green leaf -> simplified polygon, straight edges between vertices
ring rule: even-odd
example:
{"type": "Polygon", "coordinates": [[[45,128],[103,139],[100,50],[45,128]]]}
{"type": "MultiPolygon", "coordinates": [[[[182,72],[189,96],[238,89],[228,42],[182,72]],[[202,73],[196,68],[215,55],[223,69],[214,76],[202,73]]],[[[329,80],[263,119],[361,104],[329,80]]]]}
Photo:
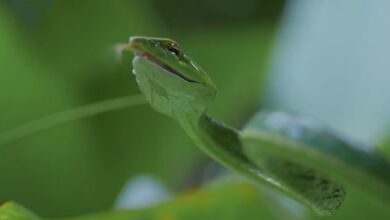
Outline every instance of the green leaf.
{"type": "Polygon", "coordinates": [[[202,219],[225,220],[235,220],[239,219],[252,220],[265,219],[270,220],[274,219],[270,211],[265,204],[267,203],[254,185],[246,182],[234,180],[220,182],[201,190],[188,191],[172,200],[153,207],[137,210],[129,210],[117,211],[65,219],[64,220],[142,220],[196,220],[202,219]]]}
{"type": "Polygon", "coordinates": [[[21,206],[13,202],[8,202],[1,205],[0,206],[0,219],[3,220],[40,220],[40,218],[28,210],[21,206]]]}
{"type": "MultiPolygon", "coordinates": [[[[344,193],[343,185],[353,186],[360,189],[383,205],[390,204],[389,196],[390,190],[390,165],[387,160],[374,152],[367,152],[355,145],[349,143],[315,122],[303,117],[277,112],[270,112],[262,111],[255,116],[246,127],[242,133],[246,155],[259,166],[268,172],[270,178],[280,182],[286,193],[290,192],[305,204],[320,212],[334,212],[343,201],[344,193]]],[[[346,191],[348,196],[348,187],[346,191]]]]}

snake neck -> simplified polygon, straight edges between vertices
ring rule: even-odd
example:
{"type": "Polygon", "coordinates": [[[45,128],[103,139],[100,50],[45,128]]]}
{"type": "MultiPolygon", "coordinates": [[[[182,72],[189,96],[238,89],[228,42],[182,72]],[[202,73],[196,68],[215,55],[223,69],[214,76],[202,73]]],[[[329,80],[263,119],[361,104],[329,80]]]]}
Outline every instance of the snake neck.
{"type": "Polygon", "coordinates": [[[215,160],[235,170],[239,166],[247,162],[247,158],[243,153],[238,131],[237,130],[218,121],[210,117],[210,116],[203,112],[204,113],[197,113],[183,114],[177,117],[179,122],[193,141],[206,153],[215,160]]]}

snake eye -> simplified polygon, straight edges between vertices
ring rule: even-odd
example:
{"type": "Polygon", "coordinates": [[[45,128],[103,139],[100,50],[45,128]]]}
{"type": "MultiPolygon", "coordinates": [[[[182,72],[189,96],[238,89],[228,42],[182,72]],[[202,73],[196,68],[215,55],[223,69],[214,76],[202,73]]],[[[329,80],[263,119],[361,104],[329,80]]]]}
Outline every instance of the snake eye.
{"type": "Polygon", "coordinates": [[[180,57],[180,50],[178,46],[176,44],[172,43],[173,44],[170,44],[167,48],[168,51],[173,54],[177,57],[180,57]]]}

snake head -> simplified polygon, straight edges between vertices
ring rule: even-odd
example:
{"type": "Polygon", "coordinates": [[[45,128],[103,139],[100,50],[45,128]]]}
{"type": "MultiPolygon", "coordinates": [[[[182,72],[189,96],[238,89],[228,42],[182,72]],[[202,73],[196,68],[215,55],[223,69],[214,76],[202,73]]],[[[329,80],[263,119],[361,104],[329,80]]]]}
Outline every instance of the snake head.
{"type": "Polygon", "coordinates": [[[214,99],[216,94],[216,87],[205,71],[189,57],[184,53],[178,43],[172,40],[163,38],[137,37],[131,37],[129,43],[125,47],[134,52],[135,56],[133,62],[133,72],[136,76],[136,79],[140,89],[152,106],[155,109],[167,115],[174,116],[179,113],[188,112],[203,112],[214,99]]]}

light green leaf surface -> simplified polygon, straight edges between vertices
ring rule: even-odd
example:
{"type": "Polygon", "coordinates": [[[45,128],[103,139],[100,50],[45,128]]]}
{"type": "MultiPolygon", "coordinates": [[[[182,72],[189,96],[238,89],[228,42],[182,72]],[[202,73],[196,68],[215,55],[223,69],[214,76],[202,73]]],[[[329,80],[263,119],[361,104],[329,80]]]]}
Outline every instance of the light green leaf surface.
{"type": "Polygon", "coordinates": [[[6,202],[8,203],[1,204],[0,207],[0,220],[40,220],[40,218],[35,215],[28,210],[21,206],[13,202],[6,202]]]}

